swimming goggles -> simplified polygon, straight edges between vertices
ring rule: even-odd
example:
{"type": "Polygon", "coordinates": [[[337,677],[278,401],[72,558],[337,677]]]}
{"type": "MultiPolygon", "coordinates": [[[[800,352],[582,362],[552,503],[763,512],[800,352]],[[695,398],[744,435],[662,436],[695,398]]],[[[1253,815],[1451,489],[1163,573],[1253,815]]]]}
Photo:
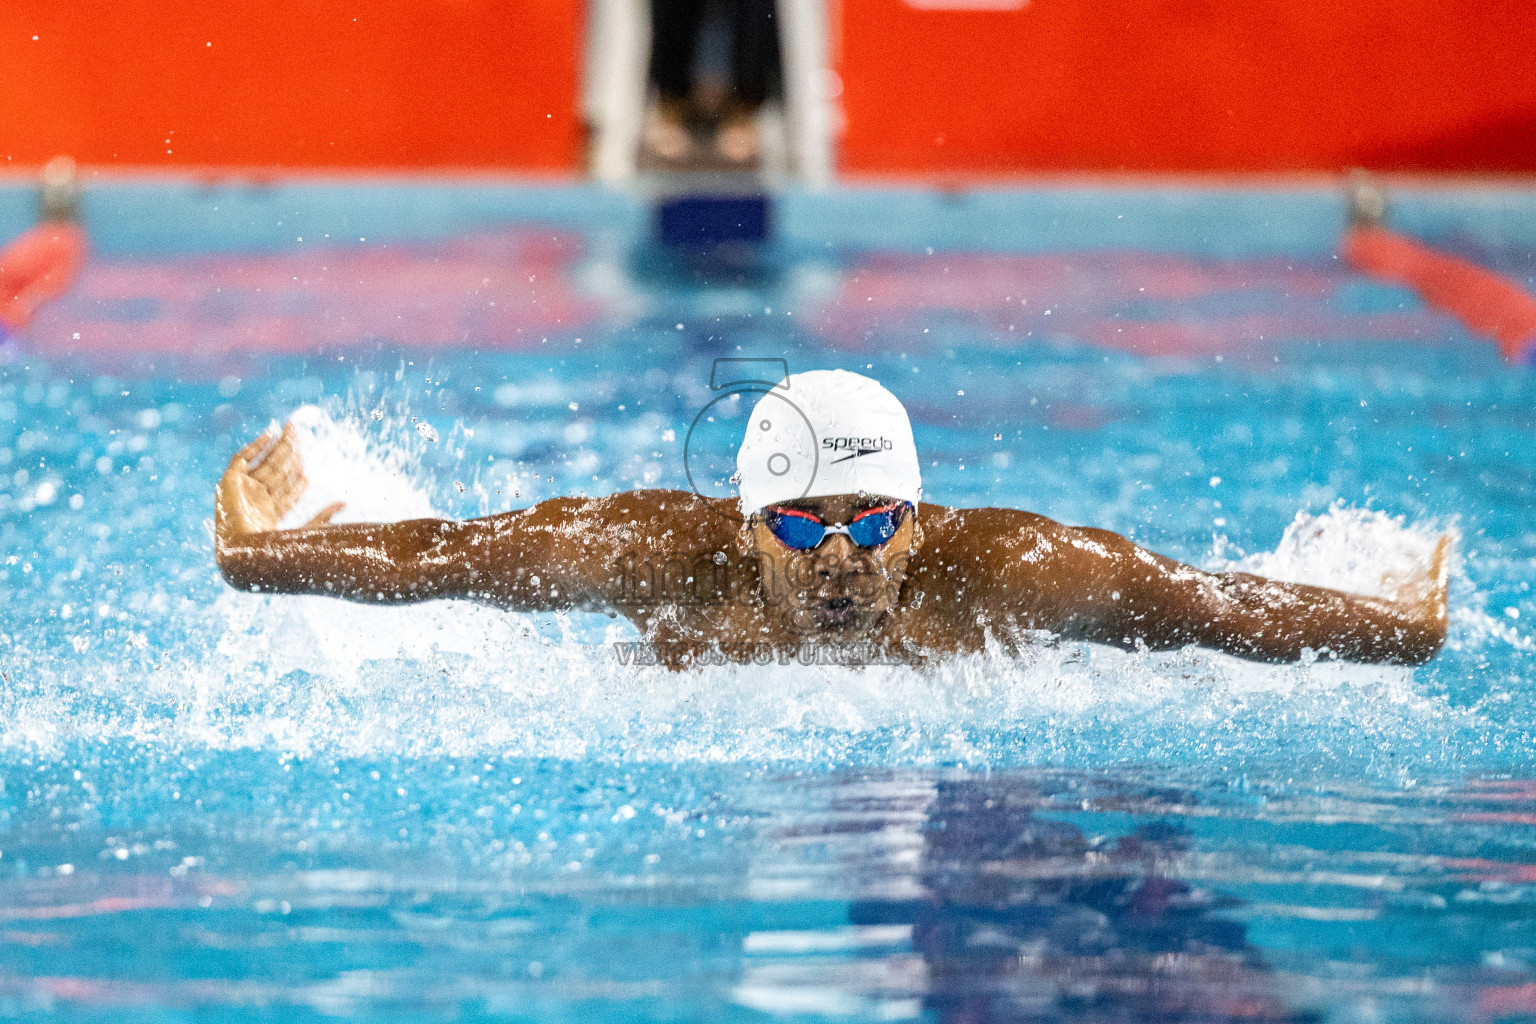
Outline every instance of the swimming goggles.
{"type": "Polygon", "coordinates": [[[762,511],[762,517],[770,532],[787,547],[796,550],[807,551],[818,547],[829,533],[839,533],[847,536],[855,545],[865,548],[877,547],[889,541],[900,527],[910,506],[909,502],[899,502],[865,510],[855,515],[849,523],[827,525],[819,516],[798,509],[770,506],[762,511]]]}

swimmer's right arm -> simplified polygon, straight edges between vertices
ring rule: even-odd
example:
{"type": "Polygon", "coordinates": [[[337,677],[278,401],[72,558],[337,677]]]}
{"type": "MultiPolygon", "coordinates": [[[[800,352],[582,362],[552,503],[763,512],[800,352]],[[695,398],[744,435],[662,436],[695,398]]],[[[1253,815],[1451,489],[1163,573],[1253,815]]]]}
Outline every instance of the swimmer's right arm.
{"type": "Polygon", "coordinates": [[[616,499],[558,498],[519,511],[465,522],[425,519],[388,523],[330,523],[340,505],[329,506],[301,529],[279,529],[277,525],[307,487],[291,424],[275,439],[266,432],[235,455],[217,487],[215,507],[215,556],[220,571],[232,587],[259,592],[325,595],[369,603],[404,603],[441,598],[468,598],[516,610],[607,609],[617,590],[611,529],[614,516],[629,517],[637,510],[626,506],[647,503],[645,496],[633,496],[623,509],[609,509],[616,499]]]}

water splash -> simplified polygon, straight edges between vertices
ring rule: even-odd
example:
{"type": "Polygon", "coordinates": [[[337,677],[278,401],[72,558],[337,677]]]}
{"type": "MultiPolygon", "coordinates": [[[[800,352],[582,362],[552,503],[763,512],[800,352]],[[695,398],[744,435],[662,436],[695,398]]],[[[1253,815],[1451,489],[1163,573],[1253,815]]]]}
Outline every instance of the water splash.
{"type": "Polygon", "coordinates": [[[1273,551],[1255,553],[1229,561],[1220,557],[1220,544],[1213,569],[1248,572],[1279,580],[1316,585],[1369,596],[1390,597],[1396,584],[1422,573],[1429,564],[1438,538],[1449,531],[1454,543],[1459,539],[1454,528],[1442,529],[1432,522],[1407,524],[1403,516],[1394,517],[1375,509],[1349,507],[1338,499],[1321,515],[1300,510],[1273,551]]]}
{"type": "MultiPolygon", "coordinates": [[[[302,455],[309,487],[279,525],[285,528],[300,526],[333,501],[345,503],[334,522],[388,521],[437,516],[430,496],[420,482],[416,446],[405,444],[403,436],[395,442],[373,443],[358,420],[346,416],[339,422],[318,405],[303,405],[289,417],[295,428],[297,448],[302,455]]],[[[396,424],[400,413],[377,420],[396,424]]]]}

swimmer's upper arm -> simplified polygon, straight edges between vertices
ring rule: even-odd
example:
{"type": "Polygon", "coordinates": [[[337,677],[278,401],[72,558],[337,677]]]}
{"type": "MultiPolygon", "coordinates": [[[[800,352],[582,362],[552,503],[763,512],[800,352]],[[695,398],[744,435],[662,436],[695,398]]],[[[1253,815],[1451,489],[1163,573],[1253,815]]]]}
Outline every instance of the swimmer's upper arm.
{"type": "Polygon", "coordinates": [[[523,611],[605,608],[610,585],[611,543],[607,540],[616,527],[608,499],[555,498],[526,509],[466,522],[454,546],[453,559],[466,567],[465,597],[523,611]]]}
{"type": "Polygon", "coordinates": [[[968,534],[990,536],[984,559],[991,563],[990,582],[985,599],[988,609],[1005,623],[1022,628],[1047,630],[1080,639],[1103,640],[1114,631],[1118,613],[1114,605],[1121,593],[1121,578],[1137,548],[1125,538],[1105,530],[1067,526],[1036,514],[1008,509],[982,509],[983,521],[961,527],[968,534]]]}
{"type": "Polygon", "coordinates": [[[517,610],[611,610],[622,598],[626,558],[645,557],[685,540],[693,527],[712,522],[708,512],[690,507],[700,499],[686,492],[654,490],[625,492],[600,498],[555,498],[527,509],[463,523],[454,558],[468,567],[465,596],[517,610]]]}

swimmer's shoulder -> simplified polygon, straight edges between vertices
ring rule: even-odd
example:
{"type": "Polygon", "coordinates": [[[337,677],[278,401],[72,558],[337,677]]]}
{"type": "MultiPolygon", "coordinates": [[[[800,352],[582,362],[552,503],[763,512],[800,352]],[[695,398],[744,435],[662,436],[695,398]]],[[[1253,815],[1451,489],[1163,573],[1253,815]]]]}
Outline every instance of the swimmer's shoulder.
{"type": "Polygon", "coordinates": [[[923,503],[920,507],[920,520],[925,538],[925,548],[932,550],[936,547],[993,550],[1000,545],[1006,548],[1030,547],[1055,540],[1068,528],[1045,516],[1023,510],[993,507],[962,508],[923,503]]]}
{"type": "Polygon", "coordinates": [[[1075,560],[1074,535],[1080,531],[1036,513],[1006,507],[954,508],[922,505],[924,542],[919,562],[921,573],[963,583],[977,599],[995,598],[1020,586],[1033,587],[1071,573],[1075,560]]]}
{"type": "Polygon", "coordinates": [[[563,496],[547,499],[522,508],[486,517],[483,521],[500,523],[535,522],[562,520],[594,526],[609,523],[633,523],[657,519],[680,518],[724,512],[727,518],[735,512],[735,503],[712,502],[688,491],[665,489],[638,489],[601,496],[563,496]]]}
{"type": "Polygon", "coordinates": [[[739,523],[692,492],[672,490],[639,490],[598,497],[566,496],[544,500],[528,507],[458,524],[452,532],[462,532],[467,551],[500,552],[519,558],[540,558],[574,569],[578,566],[608,566],[629,556],[641,559],[708,556],[731,549],[739,523]]]}
{"type": "Polygon", "coordinates": [[[596,497],[569,496],[550,499],[521,510],[504,513],[485,520],[501,530],[548,530],[579,537],[589,542],[641,545],[652,549],[699,546],[718,547],[734,536],[741,522],[735,503],[707,499],[689,491],[665,489],[640,489],[596,497]]]}
{"type": "Polygon", "coordinates": [[[709,499],[690,491],[667,489],[641,489],[616,493],[591,500],[584,513],[594,519],[617,525],[666,531],[694,533],[697,527],[707,527],[706,533],[722,532],[732,536],[740,526],[741,518],[736,501],[709,499]]]}
{"type": "Polygon", "coordinates": [[[958,602],[934,602],[935,615],[982,611],[1028,629],[1058,629],[1072,606],[1073,582],[1082,567],[1078,551],[1082,531],[1033,512],[997,507],[954,509],[924,505],[923,509],[924,543],[919,563],[919,578],[939,591],[952,590],[958,602]]]}

